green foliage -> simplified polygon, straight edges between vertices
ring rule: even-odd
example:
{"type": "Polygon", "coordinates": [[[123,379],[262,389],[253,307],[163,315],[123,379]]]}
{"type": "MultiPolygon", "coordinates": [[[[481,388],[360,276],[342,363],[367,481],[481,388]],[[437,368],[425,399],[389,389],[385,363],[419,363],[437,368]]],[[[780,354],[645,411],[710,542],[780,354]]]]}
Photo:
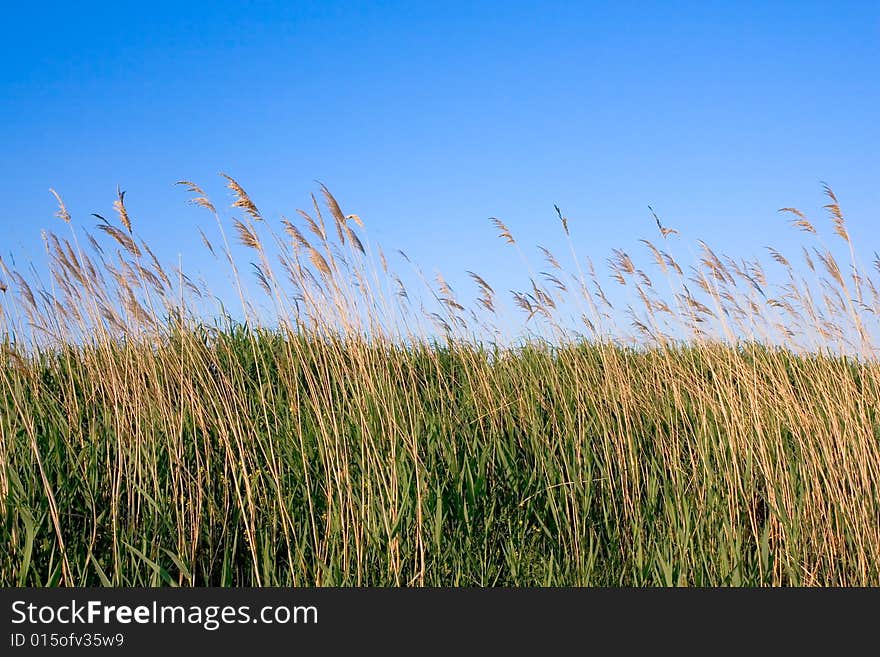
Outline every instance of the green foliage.
{"type": "Polygon", "coordinates": [[[874,404],[878,394],[877,367],[828,357],[796,357],[780,349],[712,346],[637,351],[604,344],[530,345],[500,354],[467,344],[400,347],[235,328],[206,341],[198,330],[178,333],[159,346],[131,342],[42,353],[23,368],[4,368],[0,413],[3,440],[0,581],[3,585],[333,585],[678,585],[869,584],[878,582],[878,431],[874,404]]]}

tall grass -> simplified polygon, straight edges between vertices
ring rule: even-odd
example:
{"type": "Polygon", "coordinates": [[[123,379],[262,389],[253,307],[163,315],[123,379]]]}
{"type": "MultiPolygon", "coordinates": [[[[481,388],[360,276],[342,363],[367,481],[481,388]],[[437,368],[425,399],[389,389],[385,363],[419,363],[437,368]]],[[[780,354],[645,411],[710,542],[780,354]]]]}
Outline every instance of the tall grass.
{"type": "MultiPolygon", "coordinates": [[[[356,215],[347,214],[323,185],[308,210],[273,227],[239,183],[227,176],[237,216],[225,220],[198,184],[182,183],[216,223],[215,237],[201,232],[205,248],[230,269],[239,311],[211,310],[210,295],[179,268],[166,268],[136,232],[120,191],[113,220],[98,216],[101,239],[86,231],[44,232],[49,278],[23,274],[0,260],[3,366],[0,370],[0,583],[7,585],[838,585],[880,583],[880,378],[874,337],[880,301],[872,274],[860,266],[838,200],[826,187],[833,237],[848,253],[843,265],[812,222],[796,208],[784,211],[813,243],[800,254],[807,277],[781,252],[769,250],[776,274],[760,261],[734,260],[700,242],[694,264],[678,263],[670,243],[682,237],[655,217],[660,237],[643,243],[652,265],[643,269],[622,249],[610,254],[608,280],[576,252],[568,218],[556,208],[572,271],[545,248],[540,273],[525,259],[531,285],[508,298],[526,330],[513,342],[501,339],[510,324],[503,297],[480,273],[470,271],[475,297],[468,302],[440,275],[431,279],[412,265],[417,286],[395,271],[356,215]]],[[[492,220],[506,248],[520,249],[514,233],[501,219],[492,220]]],[[[60,222],[72,225],[71,215],[58,196],[60,222]]]]}

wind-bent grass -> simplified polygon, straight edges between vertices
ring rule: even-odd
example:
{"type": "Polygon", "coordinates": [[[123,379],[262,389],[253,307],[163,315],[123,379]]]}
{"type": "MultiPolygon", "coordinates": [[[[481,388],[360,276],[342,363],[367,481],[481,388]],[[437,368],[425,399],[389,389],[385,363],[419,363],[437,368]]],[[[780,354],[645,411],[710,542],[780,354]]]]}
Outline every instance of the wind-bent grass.
{"type": "MultiPolygon", "coordinates": [[[[257,320],[220,220],[220,248],[203,233],[204,244],[232,266],[245,320],[209,322],[194,311],[202,291],[180,271],[166,271],[133,231],[121,192],[117,198],[118,225],[100,221],[116,252],[89,236],[89,248],[47,233],[52,288],[39,287],[3,264],[4,367],[0,371],[0,583],[7,585],[779,585],[880,584],[880,371],[872,337],[878,307],[875,283],[858,265],[836,198],[827,189],[835,232],[850,246],[851,268],[841,267],[824,244],[805,255],[816,278],[805,281],[782,253],[771,252],[788,277],[775,288],[759,263],[720,258],[705,244],[688,279],[670,253],[647,241],[669,296],[621,250],[609,259],[613,280],[632,289],[644,309],[628,313],[635,336],[622,327],[591,263],[578,261],[571,276],[546,248],[547,273],[512,298],[534,332],[515,346],[491,340],[500,301],[489,281],[472,273],[479,297],[469,310],[441,276],[420,294],[406,287],[381,254],[374,268],[371,245],[351,225],[364,226],[322,188],[326,208],[301,213],[303,228],[285,218],[283,236],[274,234],[240,184],[227,179],[245,218],[232,221],[237,238],[254,254],[256,280],[275,308],[271,322],[257,320]],[[577,337],[563,315],[575,307],[586,331],[577,337]],[[428,299],[423,315],[411,311],[421,297],[428,299]]],[[[186,182],[201,207],[217,212],[200,187],[186,182]]],[[[508,226],[495,219],[503,240],[519,247],[508,226]]],[[[793,210],[796,228],[816,232],[805,216],[793,210]]],[[[663,241],[675,235],[657,220],[663,241]]],[[[62,202],[58,217],[71,220],[62,202]]]]}

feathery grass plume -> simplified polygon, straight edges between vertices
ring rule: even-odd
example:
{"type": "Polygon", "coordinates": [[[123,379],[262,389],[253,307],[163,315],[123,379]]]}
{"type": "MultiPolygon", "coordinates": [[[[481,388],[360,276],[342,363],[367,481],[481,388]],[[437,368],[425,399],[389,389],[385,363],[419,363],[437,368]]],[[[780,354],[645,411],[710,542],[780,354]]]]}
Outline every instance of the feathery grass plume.
{"type": "Polygon", "coordinates": [[[102,246],[100,244],[90,232],[84,231],[89,242],[92,248],[98,256],[104,256],[104,251],[102,246]]]}
{"type": "Polygon", "coordinates": [[[317,221],[320,228],[320,232],[325,236],[324,238],[325,242],[327,233],[326,226],[321,209],[316,196],[313,192],[310,196],[317,221]]]}
{"type": "Polygon", "coordinates": [[[663,312],[669,315],[673,315],[674,314],[672,310],[666,302],[661,299],[657,299],[654,304],[655,308],[658,312],[663,312]]]}
{"type": "Polygon", "coordinates": [[[806,247],[802,246],[802,252],[806,263],[809,269],[814,272],[815,268],[814,263],[806,247]]]}
{"type": "Polygon", "coordinates": [[[401,298],[405,299],[409,299],[408,293],[406,287],[403,282],[397,274],[392,274],[392,279],[395,283],[397,287],[396,295],[401,298]]]}
{"type": "Polygon", "coordinates": [[[150,327],[154,326],[154,320],[138,301],[133,291],[129,288],[125,288],[124,305],[126,310],[130,316],[138,325],[143,326],[150,327]]]}
{"type": "Polygon", "coordinates": [[[202,296],[201,290],[199,288],[188,275],[183,272],[179,267],[175,267],[173,272],[179,279],[185,287],[198,297],[202,296]]]}
{"type": "Polygon", "coordinates": [[[735,281],[722,262],[710,247],[702,239],[697,241],[705,255],[701,261],[711,272],[716,279],[720,281],[735,285],[735,281]]]}
{"type": "Polygon", "coordinates": [[[554,204],[554,208],[561,223],[565,232],[566,236],[570,235],[568,227],[568,218],[564,217],[559,207],[554,204]]]}
{"type": "Polygon", "coordinates": [[[120,257],[120,270],[126,282],[132,286],[137,286],[139,281],[138,277],[131,263],[120,257]]]}
{"type": "Polygon", "coordinates": [[[117,198],[113,204],[114,209],[117,213],[119,215],[120,221],[129,233],[129,235],[132,231],[131,221],[124,203],[125,191],[120,190],[119,186],[117,184],[117,198]]]}
{"type": "Polygon", "coordinates": [[[543,277],[549,282],[562,292],[566,292],[568,288],[558,277],[548,272],[540,272],[543,277]]]}
{"type": "Polygon", "coordinates": [[[473,272],[468,270],[467,272],[472,279],[476,282],[480,289],[490,295],[494,295],[494,289],[486,282],[484,278],[473,272]]]}
{"type": "Polygon", "coordinates": [[[751,274],[761,285],[766,286],[767,282],[766,276],[760,263],[756,260],[748,263],[748,269],[751,274]]]}
{"type": "Polygon", "coordinates": [[[661,236],[665,239],[672,234],[678,234],[678,231],[674,229],[665,227],[662,224],[659,218],[651,206],[649,204],[648,208],[652,215],[658,228],[661,232],[661,236]]]}
{"type": "Polygon", "coordinates": [[[514,299],[514,303],[527,314],[526,324],[536,314],[536,310],[530,301],[528,296],[518,292],[511,290],[511,293],[514,299]]]}
{"type": "Polygon", "coordinates": [[[216,257],[216,254],[212,245],[202,229],[198,227],[198,231],[204,245],[208,250],[212,256],[216,257]]]}
{"type": "MultiPolygon", "coordinates": [[[[681,295],[686,301],[692,309],[696,310],[698,313],[709,316],[714,316],[713,311],[695,298],[688,288],[684,286],[685,293],[681,295]]],[[[701,317],[697,321],[703,321],[701,317]]]]}
{"type": "Polygon", "coordinates": [[[639,331],[642,336],[650,340],[654,339],[653,333],[651,331],[643,322],[639,320],[636,313],[632,308],[628,308],[627,313],[631,318],[631,325],[639,331]]]}
{"type": "Polygon", "coordinates": [[[829,198],[831,202],[824,206],[831,216],[834,227],[834,232],[848,243],[851,241],[847,230],[846,225],[837,197],[829,186],[823,182],[822,184],[825,195],[829,198]]]}
{"type": "Polygon", "coordinates": [[[71,217],[67,209],[60,196],[54,189],[50,188],[49,191],[54,196],[56,200],[58,205],[58,209],[55,215],[66,223],[70,224],[71,217]]]}
{"type": "Polygon", "coordinates": [[[337,235],[340,245],[345,245],[346,241],[344,230],[343,228],[345,224],[339,221],[334,214],[333,216],[334,220],[334,224],[336,229],[337,235]]]}
{"type": "Polygon", "coordinates": [[[302,216],[308,225],[310,230],[323,242],[327,242],[327,236],[323,224],[319,225],[309,214],[302,210],[298,209],[295,211],[302,216]]]}
{"type": "Polygon", "coordinates": [[[351,227],[346,224],[343,224],[344,229],[348,237],[350,243],[354,245],[361,254],[365,254],[365,250],[360,240],[357,235],[351,227]]]}
{"type": "Polygon", "coordinates": [[[152,264],[154,272],[157,274],[167,288],[171,289],[171,284],[170,280],[156,255],[145,241],[141,240],[141,244],[144,250],[148,255],[152,264]]]}
{"type": "Polygon", "coordinates": [[[480,295],[477,301],[481,305],[487,310],[494,313],[495,312],[494,297],[494,290],[482,277],[471,271],[468,271],[469,276],[475,281],[480,289],[480,295]]]}
{"type": "Polygon", "coordinates": [[[644,243],[648,247],[652,254],[654,258],[655,263],[659,266],[661,270],[664,274],[668,274],[668,268],[660,251],[649,240],[645,239],[638,240],[644,243]]]}
{"type": "Polygon", "coordinates": [[[165,289],[158,276],[157,276],[149,269],[137,263],[135,266],[136,271],[146,282],[150,284],[157,293],[164,294],[165,289]]]}
{"type": "Polygon", "coordinates": [[[67,258],[66,252],[62,246],[60,240],[54,232],[50,231],[41,231],[45,240],[48,244],[58,260],[64,264],[67,258]]]}
{"type": "Polygon", "coordinates": [[[458,311],[464,311],[465,309],[457,300],[454,292],[442,275],[438,271],[435,276],[440,294],[437,298],[438,301],[445,306],[450,309],[458,311]]]}
{"type": "Polygon", "coordinates": [[[538,286],[536,282],[532,279],[531,281],[533,292],[533,298],[543,307],[554,309],[556,308],[556,304],[553,298],[544,290],[538,286]]]}
{"type": "Polygon", "coordinates": [[[248,226],[238,219],[233,220],[233,225],[237,232],[240,243],[256,250],[261,250],[261,244],[257,236],[248,226]]]}
{"type": "Polygon", "coordinates": [[[308,247],[309,257],[313,265],[325,276],[330,277],[331,275],[331,270],[325,258],[315,249],[311,247],[308,247]]]}
{"type": "Polygon", "coordinates": [[[741,278],[748,282],[758,293],[765,297],[767,296],[761,286],[753,275],[751,275],[745,268],[738,272],[741,278]]]}
{"type": "Polygon", "coordinates": [[[252,262],[250,263],[254,270],[258,282],[265,292],[266,294],[271,296],[271,288],[265,273],[261,267],[256,263],[252,262]]]}
{"type": "Polygon", "coordinates": [[[236,199],[230,206],[242,209],[255,220],[262,221],[262,217],[256,206],[241,185],[234,179],[230,176],[224,173],[219,173],[223,178],[227,180],[227,186],[234,194],[236,199]]]}
{"type": "Polygon", "coordinates": [[[113,308],[113,307],[99,300],[97,304],[101,316],[110,327],[120,333],[124,333],[125,328],[122,322],[121,318],[113,308]]]}
{"type": "Polygon", "coordinates": [[[825,254],[815,249],[815,252],[824,266],[826,270],[841,287],[845,287],[844,280],[837,262],[830,251],[826,249],[825,254]]]}
{"type": "Polygon", "coordinates": [[[588,273],[591,278],[596,278],[596,272],[595,267],[591,258],[587,256],[586,261],[587,269],[588,273]]]}
{"type": "Polygon", "coordinates": [[[682,275],[682,270],[675,259],[668,253],[662,251],[665,262],[668,266],[674,270],[675,270],[678,275],[682,275]]]}
{"type": "Polygon", "coordinates": [[[612,278],[620,284],[626,286],[626,281],[623,274],[630,274],[634,273],[635,269],[634,265],[631,259],[626,253],[619,249],[612,249],[613,257],[609,257],[607,261],[612,273],[612,278]]]}
{"type": "Polygon", "coordinates": [[[13,272],[12,275],[18,287],[20,296],[21,296],[25,299],[32,310],[36,310],[37,306],[31,287],[21,274],[17,272],[13,272]]]}
{"type": "Polygon", "coordinates": [[[344,225],[346,224],[346,217],[343,213],[337,201],[326,186],[322,183],[319,184],[327,206],[337,223],[344,225]]]}
{"type": "MultiPolygon", "coordinates": [[[[601,285],[598,281],[594,279],[593,282],[594,287],[596,296],[599,298],[608,309],[613,309],[614,307],[611,301],[607,297],[601,285]]],[[[625,281],[622,283],[625,284],[625,281]]]]}
{"type": "Polygon", "coordinates": [[[216,209],[212,202],[208,199],[207,195],[201,187],[191,181],[181,180],[175,184],[185,186],[188,192],[197,195],[188,201],[188,203],[204,208],[215,214],[217,213],[216,209]]]}
{"type": "Polygon", "coordinates": [[[633,261],[627,253],[619,249],[613,249],[615,260],[621,270],[628,274],[634,273],[635,269],[633,261]]]}
{"type": "Polygon", "coordinates": [[[460,311],[464,311],[466,309],[453,298],[451,297],[440,297],[440,302],[452,309],[460,311]]]}
{"type": "Polygon", "coordinates": [[[311,246],[308,241],[299,229],[291,222],[285,218],[282,217],[281,221],[285,231],[293,240],[296,245],[308,248],[311,246]]]}
{"type": "Polygon", "coordinates": [[[137,245],[131,237],[116,227],[108,223],[98,224],[95,227],[109,235],[128,252],[136,257],[141,257],[142,253],[137,245]]]}
{"type": "Polygon", "coordinates": [[[542,252],[547,262],[555,269],[562,270],[562,267],[552,253],[546,248],[538,244],[538,249],[542,252]]]}
{"type": "Polygon", "coordinates": [[[345,217],[346,219],[354,221],[360,228],[364,229],[364,224],[362,220],[359,215],[355,214],[350,214],[345,217]]]}
{"type": "Polygon", "coordinates": [[[454,292],[440,272],[436,272],[435,277],[439,289],[442,295],[449,297],[454,296],[454,292]]]}
{"type": "Polygon", "coordinates": [[[499,231],[499,237],[504,238],[508,244],[512,244],[516,243],[508,228],[500,219],[496,218],[490,218],[490,220],[493,224],[499,231]]]}
{"type": "Polygon", "coordinates": [[[787,268],[787,269],[791,269],[790,262],[778,251],[772,247],[767,246],[769,247],[765,247],[771,255],[772,259],[781,265],[787,268]]]}
{"type": "Polygon", "coordinates": [[[705,277],[704,272],[695,267],[691,267],[692,276],[688,279],[696,284],[708,295],[712,295],[712,289],[710,283],[705,277]]]}
{"type": "MultiPolygon", "coordinates": [[[[63,240],[63,245],[67,259],[70,264],[71,268],[77,270],[81,270],[81,265],[78,257],[74,250],[74,249],[68,239],[63,240]]],[[[61,245],[57,243],[57,238],[56,237],[56,244],[61,245]]]]}
{"type": "Polygon", "coordinates": [[[98,270],[95,264],[87,254],[83,254],[82,256],[90,283],[91,292],[100,294],[104,279],[102,275],[98,270]]]}
{"type": "Polygon", "coordinates": [[[452,328],[446,320],[437,312],[429,312],[422,306],[422,313],[438,328],[448,335],[452,333],[452,328]]]}
{"type": "Polygon", "coordinates": [[[808,221],[805,215],[801,211],[796,208],[790,207],[780,208],[779,212],[784,212],[792,214],[796,217],[791,220],[791,224],[799,229],[816,235],[817,232],[812,223],[808,221]]]}
{"type": "Polygon", "coordinates": [[[54,259],[68,275],[73,277],[81,286],[86,287],[87,283],[81,266],[78,259],[69,244],[70,243],[66,243],[67,250],[64,249],[56,236],[51,231],[48,235],[48,239],[51,244],[54,251],[54,259]]]}

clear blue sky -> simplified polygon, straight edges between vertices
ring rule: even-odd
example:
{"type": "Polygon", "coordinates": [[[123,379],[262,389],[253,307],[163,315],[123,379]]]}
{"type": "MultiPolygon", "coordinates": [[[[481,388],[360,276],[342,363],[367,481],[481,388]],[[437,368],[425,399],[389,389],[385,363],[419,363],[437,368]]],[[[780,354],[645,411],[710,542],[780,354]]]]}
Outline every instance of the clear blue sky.
{"type": "Polygon", "coordinates": [[[822,179],[837,191],[854,237],[870,250],[880,249],[880,2],[618,2],[596,3],[216,2],[16,3],[5,7],[0,48],[0,254],[40,257],[39,228],[58,226],[49,186],[59,190],[79,225],[93,225],[92,211],[109,215],[117,183],[125,190],[136,230],[169,262],[181,251],[189,268],[208,266],[195,226],[211,227],[208,215],[185,204],[186,194],[172,182],[185,177],[205,185],[218,206],[231,202],[216,173],[224,170],[240,180],[269,220],[305,206],[318,178],[332,189],[347,212],[357,212],[368,224],[370,237],[390,250],[402,247],[429,270],[436,266],[467,290],[462,271],[474,268],[500,287],[521,274],[519,262],[496,237],[487,217],[502,217],[525,244],[560,244],[553,203],[569,214],[580,253],[603,263],[611,247],[622,246],[643,260],[636,238],[656,236],[647,204],[691,241],[701,238],[734,255],[756,256],[767,243],[783,249],[799,240],[775,209],[794,204],[821,221],[822,179]]]}

